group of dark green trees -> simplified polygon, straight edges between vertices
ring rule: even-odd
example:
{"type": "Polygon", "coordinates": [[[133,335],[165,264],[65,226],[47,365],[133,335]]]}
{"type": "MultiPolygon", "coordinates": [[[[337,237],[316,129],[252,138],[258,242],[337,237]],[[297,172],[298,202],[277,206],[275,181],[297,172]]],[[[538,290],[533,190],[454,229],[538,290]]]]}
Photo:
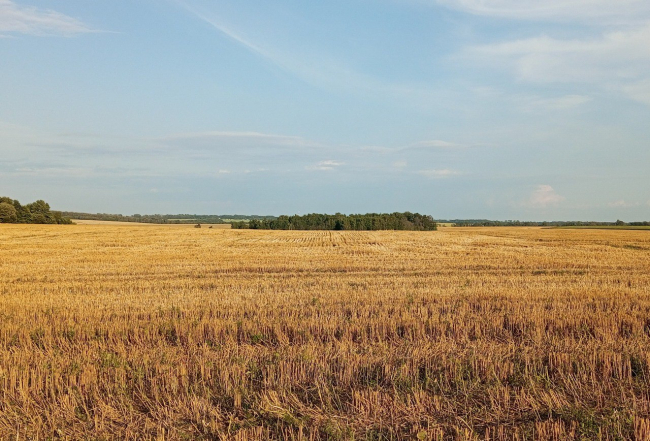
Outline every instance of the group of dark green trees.
{"type": "Polygon", "coordinates": [[[38,200],[32,203],[25,205],[21,205],[19,201],[6,197],[0,197],[0,223],[46,224],[72,224],[69,218],[62,216],[61,212],[55,211],[51,211],[49,204],[42,200],[38,200]]]}
{"type": "Polygon", "coordinates": [[[407,212],[397,213],[377,214],[376,213],[347,215],[338,213],[333,215],[323,214],[314,214],[286,216],[280,216],[275,219],[254,219],[247,222],[234,222],[230,225],[235,229],[260,229],[283,230],[399,230],[422,231],[432,231],[437,229],[437,224],[431,216],[407,212]]]}

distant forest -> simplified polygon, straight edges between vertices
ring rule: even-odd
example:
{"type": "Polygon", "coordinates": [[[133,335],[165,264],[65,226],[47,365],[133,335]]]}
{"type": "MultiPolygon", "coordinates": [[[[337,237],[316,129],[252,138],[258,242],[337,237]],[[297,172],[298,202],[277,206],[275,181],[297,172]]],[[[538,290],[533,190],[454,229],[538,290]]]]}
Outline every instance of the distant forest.
{"type": "Polygon", "coordinates": [[[166,224],[189,224],[193,223],[216,224],[222,224],[229,223],[233,221],[246,221],[254,219],[273,219],[276,217],[270,216],[244,215],[211,215],[189,214],[168,214],[164,215],[160,214],[144,215],[138,214],[130,215],[99,213],[94,214],[78,212],[63,212],[63,215],[72,219],[87,220],[112,221],[145,223],[166,224]]]}
{"type": "Polygon", "coordinates": [[[51,211],[49,204],[42,200],[38,200],[29,204],[23,205],[17,200],[6,197],[0,197],[0,223],[42,224],[72,224],[71,220],[63,215],[60,211],[51,211]]]}
{"type": "Polygon", "coordinates": [[[254,219],[247,222],[232,222],[232,228],[239,229],[299,230],[397,230],[420,231],[432,231],[437,229],[437,224],[431,216],[414,213],[407,212],[403,213],[377,214],[374,213],[346,215],[338,213],[333,215],[323,214],[314,214],[286,216],[280,216],[275,219],[254,219]]]}

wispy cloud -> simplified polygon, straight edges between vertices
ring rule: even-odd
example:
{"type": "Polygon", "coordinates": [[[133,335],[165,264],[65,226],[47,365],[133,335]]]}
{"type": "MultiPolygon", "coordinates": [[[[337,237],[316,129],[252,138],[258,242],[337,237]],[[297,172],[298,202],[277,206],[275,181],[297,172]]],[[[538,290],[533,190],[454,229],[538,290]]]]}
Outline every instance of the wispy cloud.
{"type": "Polygon", "coordinates": [[[79,20],[55,11],[42,8],[21,6],[10,0],[0,0],[0,36],[4,35],[23,34],[41,36],[70,36],[82,33],[94,32],[94,30],[79,20]]]}
{"type": "MultiPolygon", "coordinates": [[[[229,23],[214,12],[216,6],[207,9],[196,6],[196,1],[188,0],[175,0],[175,3],[186,10],[198,19],[208,24],[222,35],[281,70],[315,87],[330,89],[352,94],[368,94],[374,96],[380,94],[385,98],[403,100],[420,105],[429,105],[434,100],[440,101],[441,92],[420,83],[409,84],[387,80],[378,75],[362,72],[321,47],[317,49],[317,44],[311,45],[287,43],[286,39],[277,41],[270,35],[274,34],[258,28],[247,34],[245,25],[239,26],[229,23]]],[[[285,26],[279,23],[278,27],[285,26]]]]}
{"type": "MultiPolygon", "coordinates": [[[[563,83],[595,86],[606,92],[615,92],[644,103],[650,103],[650,18],[643,25],[630,27],[619,30],[610,30],[599,35],[577,39],[558,39],[546,35],[468,48],[464,53],[464,57],[471,62],[489,66],[495,69],[506,69],[511,72],[521,81],[543,84],[563,83]]],[[[555,104],[563,108],[583,104],[587,98],[578,94],[572,94],[554,103],[550,100],[547,104],[555,104]]]]}
{"type": "Polygon", "coordinates": [[[644,26],[630,30],[608,32],[596,38],[564,40],[543,36],[474,47],[469,50],[469,55],[483,61],[490,60],[492,64],[511,67],[521,80],[536,82],[598,82],[616,80],[631,80],[646,77],[650,63],[650,21],[644,26]]]}
{"type": "Polygon", "coordinates": [[[317,165],[307,166],[306,169],[309,170],[318,170],[327,171],[332,170],[345,164],[345,163],[341,161],[331,160],[324,160],[326,161],[321,161],[316,164],[317,165]]]}
{"type": "Polygon", "coordinates": [[[196,7],[191,2],[180,0],[175,2],[199,19],[208,24],[220,33],[249,51],[263,58],[283,70],[299,77],[307,82],[319,84],[330,83],[333,79],[332,74],[339,69],[331,64],[326,65],[316,60],[308,63],[304,61],[307,57],[300,57],[292,56],[287,53],[265,44],[254,42],[243,34],[243,32],[234,30],[231,26],[225,23],[214,14],[196,7]]]}
{"type": "Polygon", "coordinates": [[[422,145],[421,149],[407,150],[400,147],[389,147],[326,143],[294,135],[272,134],[255,131],[233,131],[221,130],[179,133],[153,138],[103,136],[99,134],[77,133],[54,134],[32,130],[28,127],[13,126],[0,122],[0,154],[7,172],[24,176],[106,176],[112,173],[116,176],[193,176],[218,177],[222,179],[231,179],[245,173],[259,172],[278,173],[299,176],[308,171],[337,171],[355,177],[402,174],[418,174],[430,179],[442,179],[464,174],[451,168],[462,160],[463,150],[458,150],[459,155],[444,159],[449,168],[426,168],[431,158],[423,160],[419,155],[428,149],[452,150],[461,145],[444,141],[429,141],[413,144],[422,145]]]}
{"type": "Polygon", "coordinates": [[[189,12],[198,18],[211,26],[216,30],[233,41],[241,45],[250,51],[267,59],[277,64],[279,64],[278,56],[254,43],[241,34],[220,21],[215,17],[202,10],[195,7],[189,2],[181,0],[176,0],[175,3],[184,8],[189,12]]]}
{"type": "Polygon", "coordinates": [[[645,0],[548,0],[541,1],[536,0],[420,0],[424,2],[439,4],[477,15],[527,20],[577,21],[591,23],[634,23],[647,18],[650,14],[650,4],[645,0]]]}

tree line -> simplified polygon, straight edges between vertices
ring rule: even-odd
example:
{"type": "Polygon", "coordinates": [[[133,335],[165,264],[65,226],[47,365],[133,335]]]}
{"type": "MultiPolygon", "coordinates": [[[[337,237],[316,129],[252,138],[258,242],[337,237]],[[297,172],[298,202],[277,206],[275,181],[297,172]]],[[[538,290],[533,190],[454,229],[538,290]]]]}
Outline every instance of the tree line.
{"type": "Polygon", "coordinates": [[[51,211],[49,204],[42,200],[38,200],[30,204],[22,205],[18,200],[7,197],[0,197],[0,223],[42,224],[72,224],[71,220],[63,215],[60,211],[51,211]]]}
{"type": "Polygon", "coordinates": [[[437,224],[431,216],[408,212],[400,213],[377,214],[377,213],[347,215],[339,213],[332,215],[315,213],[306,215],[280,216],[275,219],[253,219],[248,222],[232,222],[231,226],[235,229],[258,229],[281,230],[397,230],[420,231],[432,231],[437,229],[437,224]]]}

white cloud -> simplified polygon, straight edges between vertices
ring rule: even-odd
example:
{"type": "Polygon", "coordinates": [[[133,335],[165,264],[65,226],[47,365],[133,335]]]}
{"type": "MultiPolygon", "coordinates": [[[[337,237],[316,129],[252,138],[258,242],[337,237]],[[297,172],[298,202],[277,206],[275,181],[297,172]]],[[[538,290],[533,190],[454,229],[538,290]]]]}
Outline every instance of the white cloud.
{"type": "Polygon", "coordinates": [[[531,195],[528,201],[523,205],[529,206],[535,208],[545,208],[549,206],[555,206],[566,199],[564,197],[556,193],[552,186],[548,185],[539,185],[536,189],[531,195]]]}
{"type": "Polygon", "coordinates": [[[20,6],[10,0],[0,0],[0,37],[3,34],[23,34],[43,36],[55,35],[68,36],[81,33],[94,32],[87,25],[76,19],[55,11],[33,7],[20,6]]]}
{"type": "Polygon", "coordinates": [[[564,40],[543,36],[475,47],[469,50],[468,54],[475,59],[486,61],[497,66],[509,66],[521,80],[533,82],[589,83],[624,82],[647,78],[650,71],[650,21],[643,26],[626,30],[606,33],[597,38],[564,40]]]}
{"type": "MultiPolygon", "coordinates": [[[[650,14],[650,3],[646,0],[435,0],[436,3],[473,14],[514,19],[536,20],[571,21],[587,22],[591,24],[595,22],[606,23],[626,23],[633,22],[647,18],[650,14]]],[[[420,0],[430,2],[432,0],[420,0]]]]}
{"type": "Polygon", "coordinates": [[[417,172],[419,174],[431,179],[438,179],[447,178],[460,175],[463,173],[458,171],[449,169],[430,169],[428,170],[421,170],[417,172]]]}
{"type": "Polygon", "coordinates": [[[324,161],[320,161],[317,165],[313,166],[309,166],[305,169],[312,170],[321,170],[325,171],[332,170],[337,167],[344,165],[345,163],[340,161],[330,160],[326,160],[324,161]]]}
{"type": "MultiPolygon", "coordinates": [[[[595,37],[576,39],[559,39],[547,36],[542,36],[473,47],[465,50],[464,56],[472,62],[489,66],[495,69],[505,69],[511,72],[521,81],[545,84],[559,83],[585,85],[599,88],[603,91],[623,95],[634,100],[650,105],[650,19],[641,26],[626,27],[622,30],[608,31],[595,37]]],[[[565,109],[581,105],[589,101],[589,97],[577,94],[573,94],[536,103],[550,108],[565,109]]]]}

